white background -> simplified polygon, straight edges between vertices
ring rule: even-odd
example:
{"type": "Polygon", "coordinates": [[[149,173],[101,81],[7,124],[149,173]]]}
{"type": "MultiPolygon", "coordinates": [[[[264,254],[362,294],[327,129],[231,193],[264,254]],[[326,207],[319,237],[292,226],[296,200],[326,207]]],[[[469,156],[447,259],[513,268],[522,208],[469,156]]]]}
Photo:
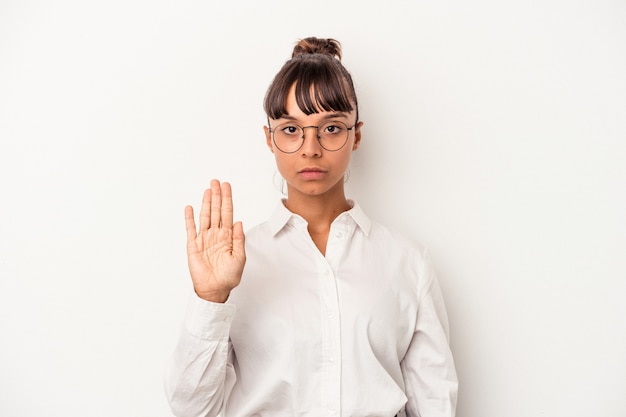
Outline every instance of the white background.
{"type": "Polygon", "coordinates": [[[372,217],[431,248],[450,315],[452,344],[460,380],[458,417],[626,416],[626,45],[626,3],[620,0],[476,1],[461,2],[399,1],[236,2],[119,0],[99,1],[0,0],[0,415],[4,417],[57,416],[157,417],[170,415],[162,390],[163,368],[174,347],[190,285],[184,250],[183,205],[197,204],[212,177],[233,182],[237,215],[247,229],[266,218],[280,196],[273,183],[274,162],[264,143],[262,101],[265,90],[298,39],[309,35],[336,37],[344,45],[344,62],[353,74],[361,104],[363,143],[353,159],[348,191],[372,217]]]}

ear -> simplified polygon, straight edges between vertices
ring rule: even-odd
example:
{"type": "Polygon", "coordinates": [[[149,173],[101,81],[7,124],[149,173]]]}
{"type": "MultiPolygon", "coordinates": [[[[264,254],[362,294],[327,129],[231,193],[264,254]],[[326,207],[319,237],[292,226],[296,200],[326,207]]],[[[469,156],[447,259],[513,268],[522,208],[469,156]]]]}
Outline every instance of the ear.
{"type": "Polygon", "coordinates": [[[357,150],[360,144],[361,138],[361,128],[364,124],[361,120],[355,127],[355,138],[352,149],[353,151],[357,150]]]}
{"type": "Polygon", "coordinates": [[[271,152],[274,153],[272,141],[271,136],[271,134],[268,127],[266,126],[263,127],[266,139],[266,143],[271,152]]]}

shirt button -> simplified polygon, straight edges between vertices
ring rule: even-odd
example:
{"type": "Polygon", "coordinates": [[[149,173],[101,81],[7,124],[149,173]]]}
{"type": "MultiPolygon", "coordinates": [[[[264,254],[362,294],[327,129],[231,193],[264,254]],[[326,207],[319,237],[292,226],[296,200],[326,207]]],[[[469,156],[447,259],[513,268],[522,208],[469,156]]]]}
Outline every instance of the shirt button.
{"type": "Polygon", "coordinates": [[[340,232],[339,231],[336,235],[337,238],[342,238],[343,234],[340,232]]]}

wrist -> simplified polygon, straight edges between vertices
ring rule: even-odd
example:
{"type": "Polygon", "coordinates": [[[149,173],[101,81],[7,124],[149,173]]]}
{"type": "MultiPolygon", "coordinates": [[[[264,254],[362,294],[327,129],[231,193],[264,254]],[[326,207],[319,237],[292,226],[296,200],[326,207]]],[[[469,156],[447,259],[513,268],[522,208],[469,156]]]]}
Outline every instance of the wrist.
{"type": "Polygon", "coordinates": [[[198,297],[206,301],[217,303],[225,303],[228,299],[230,294],[230,290],[226,291],[200,291],[193,289],[198,297]]]}

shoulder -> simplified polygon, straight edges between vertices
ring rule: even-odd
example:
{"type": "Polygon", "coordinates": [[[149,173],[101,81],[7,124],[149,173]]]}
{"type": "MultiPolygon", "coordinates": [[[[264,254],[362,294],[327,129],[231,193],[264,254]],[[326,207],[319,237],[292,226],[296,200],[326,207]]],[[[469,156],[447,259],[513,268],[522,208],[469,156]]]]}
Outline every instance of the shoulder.
{"type": "Polygon", "coordinates": [[[370,218],[358,203],[354,200],[348,200],[352,206],[350,213],[352,218],[367,237],[368,240],[375,244],[387,245],[391,248],[403,252],[420,253],[424,252],[424,248],[417,240],[409,238],[406,234],[401,231],[391,228],[382,224],[375,219],[370,218]]]}
{"type": "Polygon", "coordinates": [[[409,236],[405,232],[391,228],[374,221],[372,221],[372,225],[369,236],[369,240],[378,248],[379,253],[384,254],[390,263],[402,265],[405,274],[415,280],[422,289],[426,288],[430,286],[435,274],[428,247],[414,237],[409,236]]]}
{"type": "Polygon", "coordinates": [[[427,257],[427,248],[418,240],[409,236],[403,232],[389,227],[375,221],[372,221],[369,237],[373,242],[379,242],[395,252],[402,253],[422,259],[427,257]]]}
{"type": "Polygon", "coordinates": [[[377,289],[387,288],[399,299],[404,300],[408,303],[420,303],[423,298],[429,291],[434,279],[434,274],[427,247],[405,231],[392,228],[373,220],[370,223],[369,233],[357,233],[349,248],[350,254],[349,259],[357,259],[359,279],[366,277],[371,277],[370,282],[374,282],[377,289]]]}

